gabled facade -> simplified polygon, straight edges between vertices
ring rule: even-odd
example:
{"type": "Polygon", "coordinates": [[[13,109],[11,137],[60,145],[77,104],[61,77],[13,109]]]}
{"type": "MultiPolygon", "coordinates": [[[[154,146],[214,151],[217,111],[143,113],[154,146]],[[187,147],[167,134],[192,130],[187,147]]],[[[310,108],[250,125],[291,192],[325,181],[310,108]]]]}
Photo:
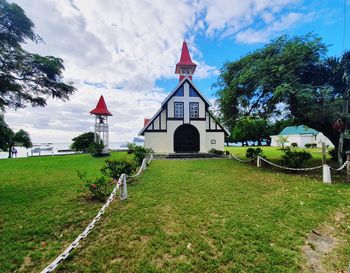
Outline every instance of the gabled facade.
{"type": "Polygon", "coordinates": [[[192,61],[189,54],[186,42],[184,42],[180,61],[176,66],[176,73],[180,74],[179,83],[163,102],[160,109],[157,112],[150,120],[145,120],[144,128],[138,133],[144,136],[144,146],[147,148],[152,148],[154,152],[167,154],[170,153],[179,153],[198,152],[205,153],[212,149],[223,150],[225,136],[228,132],[217,120],[210,111],[210,103],[195,85],[192,81],[192,75],[196,66],[192,61]]]}

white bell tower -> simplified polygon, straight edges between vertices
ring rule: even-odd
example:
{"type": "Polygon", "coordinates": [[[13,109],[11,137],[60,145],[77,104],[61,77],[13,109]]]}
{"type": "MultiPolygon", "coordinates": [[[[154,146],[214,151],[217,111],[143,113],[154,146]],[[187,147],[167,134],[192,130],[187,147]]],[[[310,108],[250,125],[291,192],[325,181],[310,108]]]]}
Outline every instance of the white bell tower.
{"type": "Polygon", "coordinates": [[[97,104],[95,109],[91,110],[90,113],[91,114],[95,115],[95,124],[94,128],[95,136],[95,142],[97,142],[102,140],[104,145],[103,153],[107,153],[109,150],[109,131],[108,120],[108,116],[112,116],[112,114],[108,109],[105,102],[104,98],[101,94],[101,96],[97,104]]]}

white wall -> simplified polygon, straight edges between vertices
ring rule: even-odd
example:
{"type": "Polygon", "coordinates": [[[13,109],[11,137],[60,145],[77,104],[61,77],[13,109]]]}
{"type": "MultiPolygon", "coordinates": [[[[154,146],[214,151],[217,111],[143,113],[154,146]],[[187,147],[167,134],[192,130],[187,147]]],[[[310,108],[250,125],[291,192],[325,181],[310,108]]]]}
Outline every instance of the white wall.
{"type": "Polygon", "coordinates": [[[144,147],[147,148],[151,148],[154,152],[162,154],[168,153],[167,137],[167,133],[165,132],[153,132],[155,133],[149,132],[145,132],[144,137],[144,147]]]}
{"type": "Polygon", "coordinates": [[[324,142],[330,147],[334,147],[334,145],[323,133],[319,132],[316,137],[317,148],[318,147],[322,147],[322,142],[324,142]]]}
{"type": "MultiPolygon", "coordinates": [[[[301,148],[305,147],[305,144],[310,143],[316,143],[316,136],[315,136],[311,134],[304,134],[302,135],[297,134],[293,135],[287,135],[288,142],[284,145],[287,146],[291,146],[291,143],[297,143],[298,147],[302,147],[301,148]]],[[[270,136],[271,138],[271,146],[278,147],[276,146],[280,146],[278,142],[279,135],[274,135],[274,136],[270,136]]]]}
{"type": "Polygon", "coordinates": [[[224,132],[207,132],[206,135],[206,146],[207,152],[213,148],[217,150],[219,150],[223,151],[224,149],[224,142],[225,136],[224,132]],[[215,140],[216,143],[214,144],[211,143],[211,140],[215,140]]]}

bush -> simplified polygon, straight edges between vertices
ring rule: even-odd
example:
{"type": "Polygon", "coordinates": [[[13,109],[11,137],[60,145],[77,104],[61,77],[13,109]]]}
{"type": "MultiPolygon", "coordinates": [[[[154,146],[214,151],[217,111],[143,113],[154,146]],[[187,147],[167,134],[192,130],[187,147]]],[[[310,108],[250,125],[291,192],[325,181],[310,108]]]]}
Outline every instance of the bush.
{"type": "Polygon", "coordinates": [[[306,162],[312,158],[312,156],[309,152],[305,151],[291,151],[290,149],[286,149],[285,151],[284,149],[284,155],[281,156],[282,161],[281,163],[286,166],[292,168],[301,168],[306,162]]]}
{"type": "Polygon", "coordinates": [[[305,148],[316,148],[317,147],[317,143],[306,143],[305,146],[305,148]]]}
{"type": "Polygon", "coordinates": [[[85,152],[89,150],[90,145],[94,143],[95,134],[92,132],[89,132],[81,134],[80,135],[72,139],[73,142],[70,147],[72,147],[70,148],[77,151],[81,151],[85,152]]]}
{"type": "Polygon", "coordinates": [[[298,147],[298,144],[294,142],[292,144],[291,142],[291,147],[295,148],[298,147]]]}
{"type": "Polygon", "coordinates": [[[209,151],[210,154],[218,155],[222,155],[226,152],[225,151],[217,150],[213,148],[210,150],[209,151]]]}
{"type": "Polygon", "coordinates": [[[102,141],[99,143],[95,142],[91,144],[90,145],[88,149],[88,150],[91,155],[97,157],[106,155],[103,153],[104,145],[102,141]]]}
{"type": "Polygon", "coordinates": [[[138,165],[141,165],[143,160],[147,155],[148,154],[152,152],[152,150],[151,149],[147,149],[141,146],[135,145],[131,143],[129,143],[128,146],[128,153],[133,153],[135,157],[135,161],[136,161],[138,165]]]}
{"type": "Polygon", "coordinates": [[[258,156],[265,158],[267,157],[264,154],[262,149],[260,148],[248,148],[246,152],[246,157],[250,159],[255,158],[258,156]]]}
{"type": "Polygon", "coordinates": [[[127,151],[128,154],[132,154],[134,151],[134,147],[137,146],[132,143],[127,143],[128,150],[127,151]]]}
{"type": "Polygon", "coordinates": [[[134,162],[128,159],[124,158],[125,159],[115,160],[106,160],[105,162],[105,166],[104,166],[100,169],[101,173],[116,180],[117,179],[124,173],[128,175],[130,175],[136,168],[134,167],[136,167],[134,162]]]}
{"type": "Polygon", "coordinates": [[[104,201],[108,195],[109,189],[110,184],[111,186],[111,180],[103,176],[93,179],[88,179],[86,176],[86,172],[79,172],[78,170],[78,177],[85,183],[84,185],[92,194],[94,198],[100,200],[100,201],[104,201]]]}

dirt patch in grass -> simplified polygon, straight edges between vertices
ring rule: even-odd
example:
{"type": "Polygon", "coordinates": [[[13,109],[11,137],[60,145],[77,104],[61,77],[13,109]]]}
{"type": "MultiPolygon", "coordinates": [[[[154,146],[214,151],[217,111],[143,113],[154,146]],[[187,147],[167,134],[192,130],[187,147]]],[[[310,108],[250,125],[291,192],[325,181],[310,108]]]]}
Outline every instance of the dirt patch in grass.
{"type": "Polygon", "coordinates": [[[314,229],[307,235],[305,244],[302,248],[303,256],[306,261],[305,271],[316,273],[328,273],[332,272],[339,273],[347,273],[345,267],[341,268],[337,262],[334,262],[334,259],[337,259],[337,252],[346,245],[346,241],[344,238],[344,231],[342,228],[347,221],[347,215],[343,212],[339,211],[334,214],[332,223],[326,222],[314,229]]]}

